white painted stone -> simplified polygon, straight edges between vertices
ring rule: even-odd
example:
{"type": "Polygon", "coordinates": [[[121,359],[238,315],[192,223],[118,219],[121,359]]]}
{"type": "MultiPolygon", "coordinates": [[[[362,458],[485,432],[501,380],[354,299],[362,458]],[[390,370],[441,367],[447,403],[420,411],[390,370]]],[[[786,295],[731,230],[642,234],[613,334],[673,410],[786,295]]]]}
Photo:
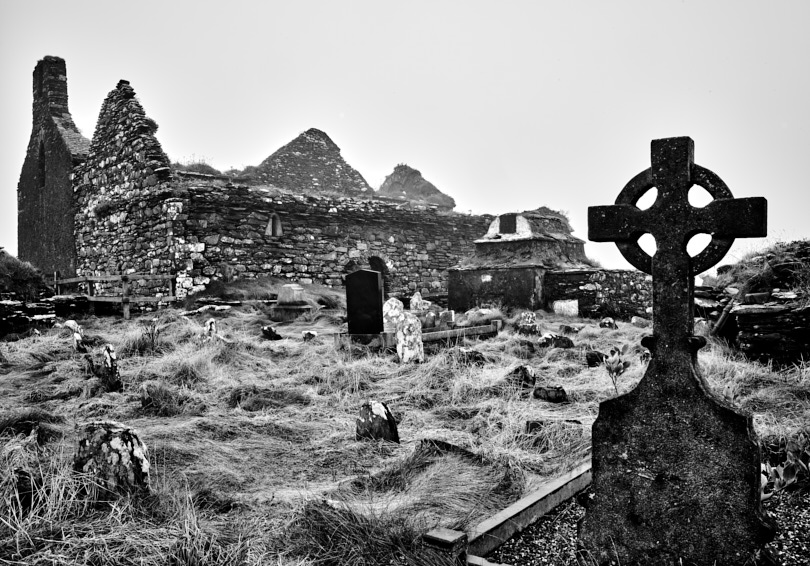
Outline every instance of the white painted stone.
{"type": "Polygon", "coordinates": [[[563,316],[575,317],[579,315],[579,306],[578,299],[574,299],[570,300],[562,300],[554,301],[552,307],[555,314],[563,316]]]}

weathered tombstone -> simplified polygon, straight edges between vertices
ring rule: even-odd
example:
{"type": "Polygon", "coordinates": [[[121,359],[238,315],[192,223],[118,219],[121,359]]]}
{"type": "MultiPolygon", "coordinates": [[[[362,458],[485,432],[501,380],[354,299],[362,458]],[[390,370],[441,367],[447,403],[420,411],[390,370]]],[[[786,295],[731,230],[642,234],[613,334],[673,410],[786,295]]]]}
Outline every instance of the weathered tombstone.
{"type": "Polygon", "coordinates": [[[406,312],[397,327],[396,336],[396,347],[398,356],[400,363],[417,362],[424,362],[424,348],[422,338],[421,324],[418,318],[410,312],[406,312]]]}
{"type": "Polygon", "coordinates": [[[396,333],[397,326],[404,318],[404,305],[399,299],[392,297],[387,300],[383,305],[383,329],[385,333],[396,333]]]}
{"type": "Polygon", "coordinates": [[[381,274],[376,271],[361,269],[346,276],[346,293],[349,334],[378,334],[383,332],[383,283],[381,274]]]}
{"type": "Polygon", "coordinates": [[[592,431],[592,498],[578,527],[578,543],[582,560],[589,564],[658,565],[741,565],[754,563],[762,545],[774,535],[766,524],[760,501],[760,459],[751,416],[740,414],[712,393],[696,366],[697,352],[706,339],[693,336],[693,276],[717,263],[731,246],[735,237],[758,237],[766,234],[766,202],[764,198],[735,199],[718,175],[693,163],[693,140],[685,137],[652,141],[652,167],[633,178],[621,192],[613,206],[589,207],[589,238],[593,241],[614,241],[626,259],[637,268],[653,275],[653,334],[641,342],[652,351],[652,359],[642,381],[631,392],[603,401],[592,431]],[[690,206],[687,192],[693,184],[705,188],[715,200],[701,209],[690,206]],[[687,240],[695,233],[712,234],[711,244],[693,258],[686,253],[687,240]],[[657,252],[650,258],[638,245],[638,237],[650,232],[656,240],[657,252]],[[659,197],[648,210],[640,210],[635,206],[642,195],[655,186],[659,197]]]}

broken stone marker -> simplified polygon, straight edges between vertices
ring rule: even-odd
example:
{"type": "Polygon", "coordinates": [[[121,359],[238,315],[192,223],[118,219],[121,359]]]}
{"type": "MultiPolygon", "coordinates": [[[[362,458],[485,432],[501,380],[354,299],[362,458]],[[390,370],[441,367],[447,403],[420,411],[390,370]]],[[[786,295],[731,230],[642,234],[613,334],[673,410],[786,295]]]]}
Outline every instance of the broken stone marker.
{"type": "Polygon", "coordinates": [[[518,388],[525,389],[530,389],[534,388],[536,381],[536,375],[534,370],[531,366],[521,365],[518,366],[506,376],[508,383],[518,388]]]}
{"type": "Polygon", "coordinates": [[[399,439],[396,422],[388,407],[385,403],[374,401],[367,401],[361,407],[359,416],[356,420],[356,439],[384,440],[399,443],[399,439]]]}
{"type": "Polygon", "coordinates": [[[574,348],[574,343],[570,338],[554,333],[544,333],[538,340],[538,346],[541,347],[570,348],[574,348]]]}
{"type": "Polygon", "coordinates": [[[605,317],[600,321],[599,326],[601,328],[613,329],[614,330],[619,328],[615,321],[612,317],[605,317]]]}
{"type": "Polygon", "coordinates": [[[104,389],[109,392],[118,392],[123,389],[123,385],[121,381],[117,363],[117,356],[112,344],[106,344],[104,350],[103,374],[101,379],[104,389]]]}
{"type": "Polygon", "coordinates": [[[603,363],[608,357],[608,355],[598,351],[592,350],[585,353],[586,362],[589,367],[596,367],[603,363]]]}
{"type": "Polygon", "coordinates": [[[114,421],[98,421],[86,424],[81,432],[78,447],[74,457],[74,471],[92,474],[99,487],[108,492],[134,492],[149,491],[149,463],[146,445],[140,440],[136,431],[114,421]]]}
{"type": "Polygon", "coordinates": [[[277,332],[275,328],[269,325],[261,327],[261,330],[263,337],[269,340],[276,341],[284,338],[277,332]]]}
{"type": "Polygon", "coordinates": [[[633,316],[630,320],[631,324],[637,327],[644,328],[650,327],[651,323],[648,319],[641,317],[637,316],[633,316]]]}
{"type": "Polygon", "coordinates": [[[562,386],[539,386],[534,389],[533,394],[534,398],[544,401],[554,403],[568,403],[569,401],[566,392],[562,386]]]}
{"type": "Polygon", "coordinates": [[[653,276],[653,335],[642,340],[653,355],[643,379],[631,392],[603,401],[592,430],[592,497],[578,526],[579,557],[589,564],[605,564],[673,566],[687,563],[698,566],[755,564],[762,547],[774,534],[766,525],[760,501],[760,457],[751,415],[741,415],[714,394],[696,366],[697,354],[706,339],[693,336],[693,276],[716,264],[730,248],[735,238],[766,236],[766,202],[764,198],[735,199],[718,175],[693,163],[693,141],[684,137],[652,141],[652,167],[633,178],[620,193],[614,206],[589,207],[589,239],[599,242],[613,241],[631,265],[653,276]],[[687,241],[697,232],[713,235],[709,246],[692,258],[686,252],[687,241]],[[692,185],[702,186],[715,200],[702,208],[691,207],[687,194],[692,185]],[[652,258],[637,245],[643,233],[651,233],[658,249],[652,258]],[[635,204],[654,186],[658,193],[655,203],[644,211],[635,204]]]}
{"type": "Polygon", "coordinates": [[[396,345],[397,353],[400,363],[417,362],[424,362],[424,348],[422,340],[422,335],[421,324],[418,318],[413,314],[409,312],[404,312],[403,318],[397,326],[396,337],[396,345]]]}
{"type": "Polygon", "coordinates": [[[382,275],[377,271],[361,269],[346,275],[346,297],[349,334],[378,334],[383,332],[384,326],[384,291],[382,275]]]}

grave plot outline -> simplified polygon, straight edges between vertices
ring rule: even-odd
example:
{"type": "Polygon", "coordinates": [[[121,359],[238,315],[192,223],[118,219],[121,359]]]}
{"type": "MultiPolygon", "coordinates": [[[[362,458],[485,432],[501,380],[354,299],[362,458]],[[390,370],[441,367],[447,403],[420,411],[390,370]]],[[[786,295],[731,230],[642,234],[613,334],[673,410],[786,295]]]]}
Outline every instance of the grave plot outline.
{"type": "Polygon", "coordinates": [[[614,205],[589,207],[589,240],[616,243],[624,257],[635,267],[653,275],[653,334],[641,341],[653,354],[644,377],[632,391],[600,403],[599,415],[592,428],[592,493],[577,530],[581,563],[607,564],[618,559],[622,565],[750,564],[775,531],[760,508],[760,456],[751,416],[742,414],[713,394],[697,366],[697,352],[707,341],[693,335],[693,277],[720,261],[737,237],[765,237],[767,202],[762,197],[735,199],[723,181],[711,171],[694,164],[694,142],[687,137],[652,140],[651,167],[634,177],[621,191],[614,205]],[[686,252],[686,243],[696,233],[711,233],[711,243],[693,258],[686,252]],[[695,185],[703,187],[715,200],[700,209],[688,202],[688,190],[695,185]],[[649,232],[656,238],[657,252],[651,258],[638,245],[638,237],[649,232]],[[656,201],[646,210],[637,209],[636,202],[654,186],[659,191],[656,201]]]}

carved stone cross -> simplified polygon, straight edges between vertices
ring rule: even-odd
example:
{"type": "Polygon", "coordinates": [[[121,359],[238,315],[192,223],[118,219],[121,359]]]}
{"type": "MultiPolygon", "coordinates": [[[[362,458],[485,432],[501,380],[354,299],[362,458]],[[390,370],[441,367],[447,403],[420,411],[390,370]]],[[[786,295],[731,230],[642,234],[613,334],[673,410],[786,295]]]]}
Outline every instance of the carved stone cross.
{"type": "Polygon", "coordinates": [[[602,402],[593,428],[592,497],[579,527],[579,544],[582,555],[601,565],[617,560],[622,565],[747,564],[774,532],[765,523],[759,500],[759,452],[750,415],[742,415],[714,396],[696,366],[696,351],[705,344],[705,338],[693,336],[693,276],[716,264],[730,248],[735,238],[766,235],[766,201],[763,197],[735,199],[718,175],[693,163],[694,143],[689,137],[652,141],[652,166],[632,179],[619,194],[615,205],[589,207],[589,238],[594,241],[614,241],[630,264],[653,276],[653,335],[641,341],[653,354],[643,379],[632,392],[602,402]],[[715,200],[701,209],[688,202],[688,190],[694,185],[702,186],[715,200]],[[698,232],[712,235],[711,243],[693,258],[685,250],[690,238],[698,232]],[[652,233],[658,248],[652,258],[637,245],[640,235],[652,233]],[[659,196],[649,209],[641,210],[635,206],[643,194],[655,186],[659,196]]]}

